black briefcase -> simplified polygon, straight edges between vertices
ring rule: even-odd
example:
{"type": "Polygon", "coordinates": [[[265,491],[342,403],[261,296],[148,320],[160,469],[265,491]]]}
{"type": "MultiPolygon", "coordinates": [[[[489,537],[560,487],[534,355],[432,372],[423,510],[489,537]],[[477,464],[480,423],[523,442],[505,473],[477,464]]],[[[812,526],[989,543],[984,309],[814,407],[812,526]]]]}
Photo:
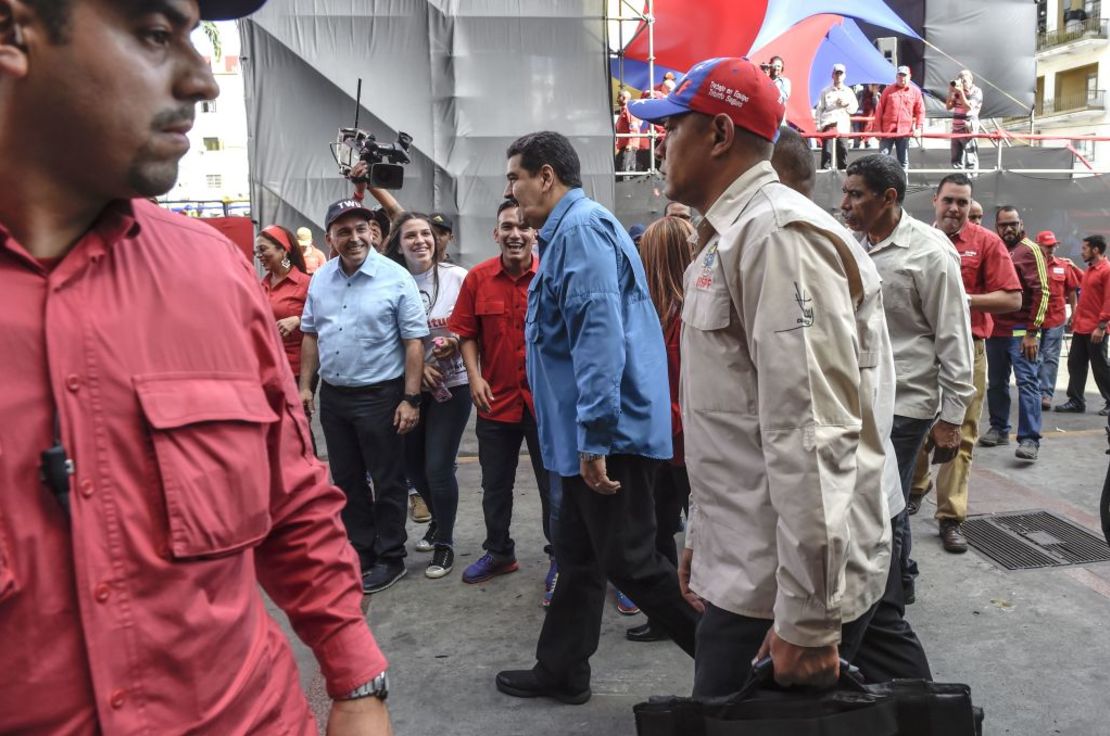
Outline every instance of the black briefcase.
{"type": "Polygon", "coordinates": [[[835,689],[824,691],[782,690],[774,684],[769,659],[765,659],[753,667],[748,683],[737,694],[715,699],[656,697],[634,707],[638,736],[981,736],[982,710],[972,707],[969,686],[916,680],[899,680],[876,685],[864,685],[856,668],[841,662],[841,679],[835,689]]]}

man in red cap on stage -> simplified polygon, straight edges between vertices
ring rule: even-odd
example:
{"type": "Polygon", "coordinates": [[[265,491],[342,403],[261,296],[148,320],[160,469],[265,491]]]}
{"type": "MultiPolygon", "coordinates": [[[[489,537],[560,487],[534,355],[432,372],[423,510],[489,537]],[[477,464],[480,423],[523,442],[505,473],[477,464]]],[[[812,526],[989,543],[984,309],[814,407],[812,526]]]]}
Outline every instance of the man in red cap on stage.
{"type": "Polygon", "coordinates": [[[268,304],[250,262],[219,232],[147,202],[173,187],[199,101],[215,99],[219,90],[208,63],[191,44],[199,20],[227,20],[254,12],[264,0],[0,0],[0,309],[5,316],[0,341],[8,383],[0,402],[0,734],[318,734],[288,641],[268,611],[262,590],[281,608],[320,664],[332,703],[328,736],[384,736],[391,732],[386,706],[386,663],[364,619],[356,559],[338,515],[345,501],[313,454],[310,433],[268,304]]]}
{"type": "Polygon", "coordinates": [[[770,162],[783,111],[777,86],[749,60],[719,57],[695,65],[666,99],[631,103],[632,113],[650,122],[662,122],[668,133],[658,152],[666,175],[665,196],[703,212],[696,259],[686,273],[681,396],[691,488],[690,514],[679,578],[690,601],[704,609],[695,644],[695,696],[732,694],[744,683],[754,657],[771,656],[779,683],[827,686],[836,681],[841,656],[851,661],[884,588],[891,544],[888,505],[884,492],[884,442],[892,425],[893,363],[877,269],[855,239],[824,210],[779,182],[770,162]]]}
{"type": "Polygon", "coordinates": [[[908,172],[908,148],[911,137],[920,137],[924,121],[924,106],[922,92],[910,82],[911,73],[909,66],[898,66],[895,84],[887,86],[881,96],[872,121],[869,130],[890,136],[879,139],[880,152],[889,155],[893,149],[901,166],[908,172]]]}

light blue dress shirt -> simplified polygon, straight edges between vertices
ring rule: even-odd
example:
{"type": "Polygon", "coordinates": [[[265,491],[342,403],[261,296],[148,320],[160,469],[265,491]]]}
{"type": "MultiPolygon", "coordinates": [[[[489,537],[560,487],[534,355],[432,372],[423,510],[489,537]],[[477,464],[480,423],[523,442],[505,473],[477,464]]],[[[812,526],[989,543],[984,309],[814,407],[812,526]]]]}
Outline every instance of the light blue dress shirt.
{"type": "Polygon", "coordinates": [[[336,386],[361,387],[397,378],[404,374],[405,354],[403,340],[421,338],[429,334],[426,312],[414,280],[406,269],[372,250],[359,269],[349,276],[342,270],[340,257],[333,258],[315,272],[310,283],[300,328],[304,333],[317,334],[320,358],[320,375],[323,381],[336,386]]]}
{"type": "Polygon", "coordinates": [[[530,286],[525,330],[527,375],[534,397],[541,452],[545,467],[565,477],[579,475],[579,452],[604,455],[629,454],[658,459],[672,458],[670,403],[666,354],[659,318],[649,295],[643,265],[631,239],[616,218],[602,206],[586,197],[581,188],[573,188],[558,202],[539,235],[540,266],[530,286]]]}

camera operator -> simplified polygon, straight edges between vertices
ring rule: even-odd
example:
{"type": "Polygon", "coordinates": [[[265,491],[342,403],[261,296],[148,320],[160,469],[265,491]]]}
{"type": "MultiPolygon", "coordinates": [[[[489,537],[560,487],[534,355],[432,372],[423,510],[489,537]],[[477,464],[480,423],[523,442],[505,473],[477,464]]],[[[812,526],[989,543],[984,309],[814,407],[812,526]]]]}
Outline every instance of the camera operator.
{"type": "MultiPolygon", "coordinates": [[[[977,134],[979,130],[979,113],[983,103],[982,90],[973,84],[973,76],[970,70],[964,68],[950,84],[949,93],[946,103],[946,109],[953,111],[952,133],[957,135],[964,134],[977,134]]],[[[952,138],[951,145],[951,163],[953,168],[978,171],[978,151],[977,138],[952,138]]]]}

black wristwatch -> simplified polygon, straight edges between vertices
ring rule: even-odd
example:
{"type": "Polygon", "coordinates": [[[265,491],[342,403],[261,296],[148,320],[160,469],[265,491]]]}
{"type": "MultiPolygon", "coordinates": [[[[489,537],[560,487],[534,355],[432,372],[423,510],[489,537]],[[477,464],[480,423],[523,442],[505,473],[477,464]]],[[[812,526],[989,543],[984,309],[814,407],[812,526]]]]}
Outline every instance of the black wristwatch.
{"type": "Polygon", "coordinates": [[[408,403],[415,408],[419,408],[421,404],[421,394],[406,394],[402,396],[404,401],[408,403]]]}

